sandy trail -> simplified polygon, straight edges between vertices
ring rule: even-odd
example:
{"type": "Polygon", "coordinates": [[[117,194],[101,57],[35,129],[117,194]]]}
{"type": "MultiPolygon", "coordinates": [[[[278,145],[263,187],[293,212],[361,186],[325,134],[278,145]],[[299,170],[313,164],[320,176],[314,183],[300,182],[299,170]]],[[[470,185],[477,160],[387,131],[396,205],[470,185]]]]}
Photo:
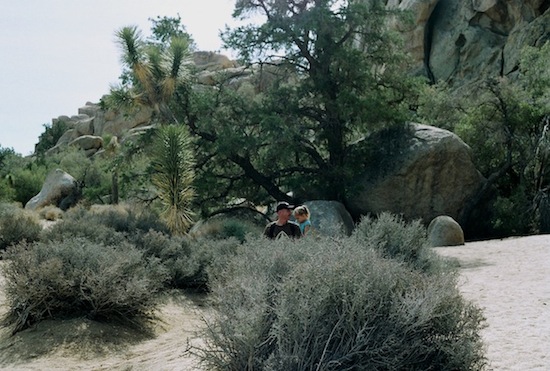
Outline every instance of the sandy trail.
{"type": "MultiPolygon", "coordinates": [[[[159,307],[158,316],[160,320],[155,323],[150,334],[145,333],[118,325],[104,324],[84,319],[44,321],[34,328],[23,331],[11,337],[6,328],[0,329],[0,369],[17,371],[30,370],[126,370],[201,370],[197,358],[188,351],[189,346],[201,346],[202,340],[197,336],[197,332],[203,325],[203,317],[209,310],[201,305],[204,297],[174,292],[168,295],[164,303],[159,307]]],[[[5,312],[4,296],[0,293],[0,315],[5,312]]]]}
{"type": "MultiPolygon", "coordinates": [[[[461,266],[461,289],[465,296],[483,309],[488,325],[482,332],[492,370],[550,370],[550,235],[528,237],[468,243],[464,246],[439,248],[435,249],[442,255],[457,258],[461,266]]],[[[0,369],[20,371],[27,370],[200,370],[197,359],[187,351],[189,344],[199,346],[203,343],[196,333],[203,326],[202,317],[209,312],[199,298],[175,292],[168,295],[165,302],[159,308],[160,321],[155,325],[152,336],[119,326],[100,324],[82,319],[63,321],[44,321],[34,328],[10,336],[6,328],[0,328],[0,369]]],[[[0,290],[0,316],[6,312],[4,293],[0,290]]],[[[0,288],[3,281],[0,275],[0,288]]]]}
{"type": "Polygon", "coordinates": [[[461,265],[461,290],[465,296],[482,308],[487,319],[487,327],[481,332],[487,348],[487,356],[491,363],[490,370],[550,370],[550,235],[534,236],[468,243],[464,246],[436,248],[441,255],[459,258],[461,265]]]}

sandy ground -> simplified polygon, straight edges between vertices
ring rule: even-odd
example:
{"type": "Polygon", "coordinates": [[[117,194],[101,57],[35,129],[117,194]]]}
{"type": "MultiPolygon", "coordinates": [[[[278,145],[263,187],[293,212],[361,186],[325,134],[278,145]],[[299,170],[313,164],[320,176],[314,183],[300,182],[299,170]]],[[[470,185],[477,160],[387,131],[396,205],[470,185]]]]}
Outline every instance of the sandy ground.
{"type": "Polygon", "coordinates": [[[550,235],[536,236],[468,243],[464,246],[436,248],[441,255],[459,258],[461,266],[461,289],[465,297],[473,301],[483,309],[488,326],[481,332],[487,348],[487,357],[491,363],[490,370],[550,370],[550,235]]]}
{"type": "MultiPolygon", "coordinates": [[[[461,267],[461,289],[466,297],[472,300],[484,310],[488,325],[482,333],[486,346],[491,370],[550,370],[550,235],[468,243],[464,246],[439,248],[435,249],[442,255],[457,258],[461,267]]],[[[209,310],[202,305],[202,298],[175,292],[167,296],[166,300],[159,310],[159,321],[155,324],[151,334],[143,334],[123,327],[96,323],[83,319],[64,321],[46,321],[33,328],[11,336],[6,328],[0,328],[0,369],[5,370],[200,370],[196,359],[188,350],[189,345],[199,346],[203,343],[196,333],[203,325],[202,318],[209,310]]],[[[4,294],[0,289],[0,316],[6,311],[4,294]]]]}
{"type": "MultiPolygon", "coordinates": [[[[20,371],[25,370],[119,370],[123,371],[136,370],[201,370],[197,360],[189,350],[190,346],[201,346],[202,342],[197,336],[197,332],[203,325],[203,317],[209,310],[203,306],[204,296],[190,295],[175,292],[168,295],[158,311],[159,321],[156,321],[149,334],[121,326],[98,323],[84,319],[45,321],[35,327],[11,336],[5,327],[0,329],[0,370],[20,371]]],[[[5,313],[4,295],[0,292],[0,316],[5,313]]]]}

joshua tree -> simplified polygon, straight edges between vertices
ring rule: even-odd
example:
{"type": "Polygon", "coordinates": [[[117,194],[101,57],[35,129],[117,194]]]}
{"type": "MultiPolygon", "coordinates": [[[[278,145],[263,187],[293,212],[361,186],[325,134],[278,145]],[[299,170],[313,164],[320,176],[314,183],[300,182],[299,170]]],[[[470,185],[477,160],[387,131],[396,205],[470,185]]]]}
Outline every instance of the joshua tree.
{"type": "Polygon", "coordinates": [[[168,45],[148,42],[144,40],[140,31],[134,26],[124,27],[115,33],[122,52],[122,60],[124,67],[121,85],[112,87],[110,97],[107,103],[115,106],[136,107],[147,107],[152,108],[156,119],[161,123],[178,123],[169,107],[169,103],[178,87],[188,83],[189,70],[186,66],[189,60],[190,53],[189,48],[189,38],[178,36],[171,37],[168,45]]]}

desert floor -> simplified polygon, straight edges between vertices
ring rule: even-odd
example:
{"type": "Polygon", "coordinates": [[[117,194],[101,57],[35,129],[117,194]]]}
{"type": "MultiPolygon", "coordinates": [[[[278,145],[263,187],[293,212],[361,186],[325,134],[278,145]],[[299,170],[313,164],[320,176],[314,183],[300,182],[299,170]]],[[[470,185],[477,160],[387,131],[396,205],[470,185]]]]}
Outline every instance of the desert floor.
{"type": "Polygon", "coordinates": [[[487,327],[481,332],[487,348],[487,354],[492,370],[550,370],[550,234],[526,237],[468,243],[464,246],[436,248],[441,255],[459,258],[461,266],[461,289],[465,296],[483,309],[487,322],[487,327]]]}
{"type": "MultiPolygon", "coordinates": [[[[464,246],[437,248],[438,253],[445,256],[457,258],[461,267],[461,289],[466,297],[482,308],[487,319],[487,326],[482,333],[486,346],[491,370],[550,370],[550,235],[535,236],[468,243],[464,246]]],[[[15,370],[199,370],[197,359],[188,350],[190,346],[199,346],[203,343],[196,333],[203,325],[202,318],[210,311],[203,303],[204,297],[173,292],[167,295],[158,313],[160,319],[148,335],[119,326],[100,324],[83,319],[60,321],[45,321],[35,327],[11,336],[6,328],[0,328],[0,369],[15,370]]],[[[5,296],[0,288],[0,316],[6,312],[5,296]]]]}

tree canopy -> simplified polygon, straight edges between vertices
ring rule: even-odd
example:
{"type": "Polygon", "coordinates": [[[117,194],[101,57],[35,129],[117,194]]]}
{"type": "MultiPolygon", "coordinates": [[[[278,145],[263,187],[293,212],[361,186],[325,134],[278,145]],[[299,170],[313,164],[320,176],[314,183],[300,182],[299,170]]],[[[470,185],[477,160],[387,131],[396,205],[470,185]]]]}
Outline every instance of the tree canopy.
{"type": "Polygon", "coordinates": [[[203,175],[204,180],[216,185],[221,195],[241,193],[240,197],[247,197],[253,192],[257,197],[284,199],[291,201],[317,197],[343,201],[349,181],[360,166],[354,157],[354,143],[381,128],[403,124],[408,114],[409,100],[414,97],[416,80],[406,75],[407,58],[402,52],[400,40],[387,26],[389,18],[400,15],[395,11],[388,10],[381,1],[358,2],[354,1],[312,0],[301,1],[255,0],[237,2],[234,16],[243,18],[256,13],[262,14],[266,22],[227,29],[222,36],[227,47],[238,50],[242,61],[253,73],[254,77],[236,89],[229,81],[221,81],[217,89],[204,93],[196,99],[195,114],[186,118],[192,132],[201,139],[201,151],[207,151],[208,163],[204,162],[208,173],[203,175]],[[224,167],[211,163],[214,159],[224,167]]]}

